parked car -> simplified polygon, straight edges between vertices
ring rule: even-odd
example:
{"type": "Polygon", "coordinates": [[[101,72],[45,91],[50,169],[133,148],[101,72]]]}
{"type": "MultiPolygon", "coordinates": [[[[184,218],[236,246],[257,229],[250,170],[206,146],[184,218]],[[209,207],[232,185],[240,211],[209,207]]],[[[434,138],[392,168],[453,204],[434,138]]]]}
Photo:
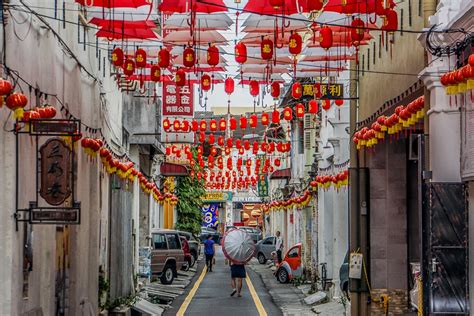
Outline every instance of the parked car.
{"type": "Polygon", "coordinates": [[[211,228],[205,227],[201,227],[201,233],[199,237],[202,243],[203,242],[204,242],[210,234],[212,236],[212,238],[216,244],[220,244],[221,236],[216,230],[211,228]]]}
{"type": "Polygon", "coordinates": [[[349,299],[349,256],[350,255],[349,250],[346,254],[344,261],[341,266],[339,271],[340,281],[340,285],[341,291],[347,296],[345,297],[349,299]]]}
{"type": "Polygon", "coordinates": [[[191,264],[190,267],[193,267],[199,256],[201,252],[200,241],[194,234],[187,232],[182,231],[178,231],[178,234],[183,237],[185,237],[189,245],[189,249],[192,256],[191,260],[191,264]]]}
{"type": "Polygon", "coordinates": [[[191,266],[192,256],[190,252],[189,244],[185,236],[180,236],[181,244],[182,244],[182,248],[184,255],[184,259],[185,261],[181,269],[185,271],[188,271],[191,266]]]}
{"type": "Polygon", "coordinates": [[[263,235],[259,228],[254,227],[242,226],[241,227],[237,227],[237,228],[245,231],[251,236],[255,243],[259,242],[258,241],[262,240],[263,235]]]}
{"type": "Polygon", "coordinates": [[[275,272],[275,276],[280,283],[288,283],[292,279],[303,275],[302,257],[301,248],[300,242],[289,249],[285,255],[281,264],[280,264],[275,272]]]}
{"type": "Polygon", "coordinates": [[[276,237],[272,236],[270,236],[258,242],[256,246],[255,256],[260,264],[265,264],[268,260],[272,258],[272,252],[276,251],[275,245],[276,243],[276,237]]]}
{"type": "Polygon", "coordinates": [[[161,282],[164,284],[171,284],[177,275],[177,271],[185,264],[184,254],[178,232],[173,230],[158,229],[156,230],[152,230],[152,242],[151,265],[151,273],[160,277],[161,282]]]}

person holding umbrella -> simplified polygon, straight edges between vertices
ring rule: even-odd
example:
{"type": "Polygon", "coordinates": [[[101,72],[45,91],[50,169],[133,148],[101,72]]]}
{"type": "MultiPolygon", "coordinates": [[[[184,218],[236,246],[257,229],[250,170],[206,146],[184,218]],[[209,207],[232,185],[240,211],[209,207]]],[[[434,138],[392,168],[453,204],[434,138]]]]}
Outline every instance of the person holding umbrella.
{"type": "Polygon", "coordinates": [[[253,239],[244,230],[236,229],[230,229],[224,236],[222,243],[222,249],[225,256],[230,261],[230,266],[232,282],[232,289],[231,296],[233,296],[237,293],[239,298],[241,297],[242,283],[242,279],[246,277],[245,265],[253,256],[256,248],[253,239]]]}

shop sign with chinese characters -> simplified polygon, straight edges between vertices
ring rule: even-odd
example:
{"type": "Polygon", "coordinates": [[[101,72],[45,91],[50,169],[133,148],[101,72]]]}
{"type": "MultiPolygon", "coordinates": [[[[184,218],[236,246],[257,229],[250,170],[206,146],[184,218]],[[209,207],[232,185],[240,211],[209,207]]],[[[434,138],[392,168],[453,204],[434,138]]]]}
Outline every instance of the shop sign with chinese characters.
{"type": "Polygon", "coordinates": [[[41,185],[40,192],[41,197],[49,204],[56,206],[62,204],[71,194],[71,171],[72,167],[71,150],[62,139],[54,138],[49,140],[40,148],[41,162],[41,168],[40,172],[41,176],[40,181],[41,185]]]}
{"type": "Polygon", "coordinates": [[[335,99],[344,98],[344,88],[343,84],[321,84],[315,83],[317,84],[302,84],[303,90],[303,96],[308,96],[312,97],[314,96],[318,98],[335,99]]]}
{"type": "Polygon", "coordinates": [[[193,101],[193,91],[192,86],[187,85],[179,87],[173,82],[163,82],[163,116],[194,116],[193,101]]]}

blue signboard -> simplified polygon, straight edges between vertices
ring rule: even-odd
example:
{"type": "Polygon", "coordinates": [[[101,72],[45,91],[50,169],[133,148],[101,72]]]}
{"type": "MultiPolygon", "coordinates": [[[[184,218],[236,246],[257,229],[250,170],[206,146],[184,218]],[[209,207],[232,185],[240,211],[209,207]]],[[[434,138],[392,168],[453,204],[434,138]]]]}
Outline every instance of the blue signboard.
{"type": "Polygon", "coordinates": [[[218,206],[220,206],[216,203],[210,203],[212,204],[205,205],[203,206],[202,211],[202,220],[203,218],[202,225],[204,227],[209,227],[217,229],[218,223],[219,225],[218,216],[218,206]]]}

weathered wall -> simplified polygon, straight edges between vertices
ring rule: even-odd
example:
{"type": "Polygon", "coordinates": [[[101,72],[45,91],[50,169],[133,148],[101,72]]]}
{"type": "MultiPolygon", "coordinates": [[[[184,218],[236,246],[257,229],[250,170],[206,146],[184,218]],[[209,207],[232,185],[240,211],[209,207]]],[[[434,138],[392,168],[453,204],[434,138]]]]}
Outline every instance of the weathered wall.
{"type": "MultiPolygon", "coordinates": [[[[388,35],[389,39],[393,38],[393,44],[387,43],[387,36],[383,42],[389,45],[382,45],[381,32],[371,32],[374,38],[370,41],[368,45],[361,47],[359,55],[360,68],[359,103],[359,112],[358,121],[363,120],[368,117],[381,107],[384,102],[393,98],[399,95],[419,79],[417,77],[419,72],[424,66],[424,51],[417,39],[418,33],[397,32],[393,35],[388,35]]],[[[412,30],[421,30],[423,26],[422,10],[418,7],[419,1],[398,1],[396,8],[398,15],[399,29],[412,30]],[[411,15],[411,25],[409,18],[411,15]]],[[[381,24],[380,17],[378,19],[377,25],[381,24]]]]}

